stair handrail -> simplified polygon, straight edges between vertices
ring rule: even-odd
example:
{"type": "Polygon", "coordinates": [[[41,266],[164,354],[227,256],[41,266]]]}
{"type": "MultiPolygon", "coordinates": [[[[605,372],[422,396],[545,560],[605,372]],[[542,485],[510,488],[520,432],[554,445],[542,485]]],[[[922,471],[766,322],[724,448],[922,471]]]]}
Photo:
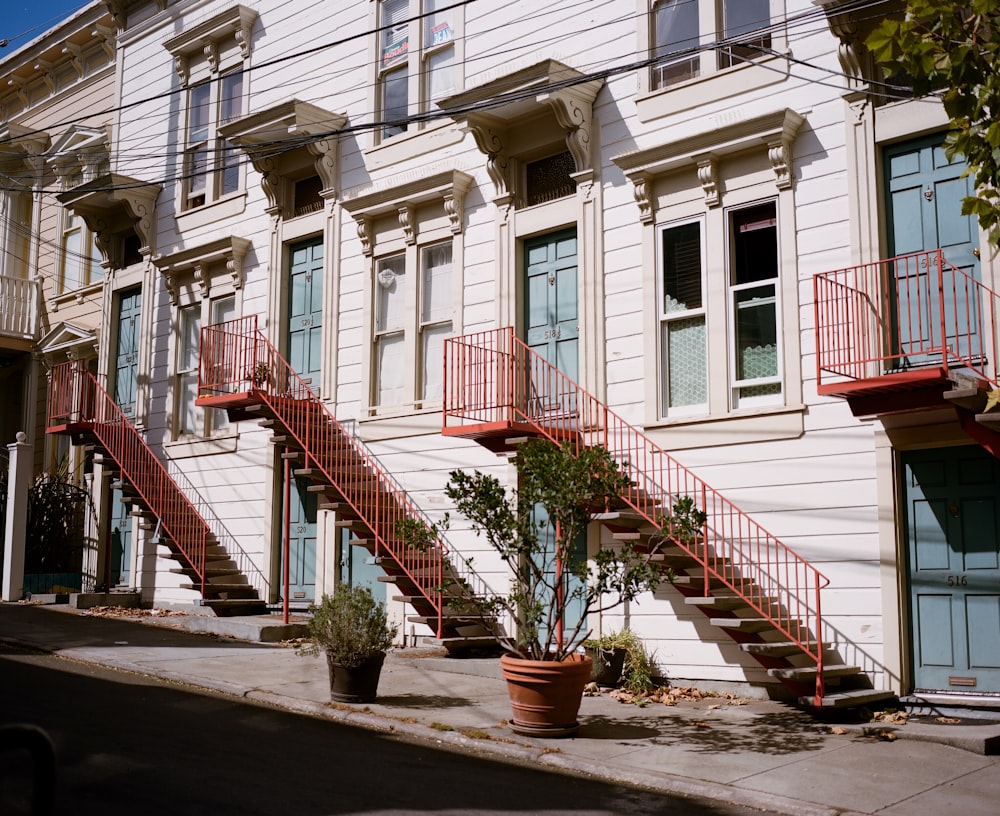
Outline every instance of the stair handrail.
{"type": "Polygon", "coordinates": [[[878,376],[909,367],[911,356],[941,356],[941,366],[948,369],[950,361],[969,369],[995,389],[998,383],[997,370],[989,371],[989,362],[997,360],[997,317],[1000,310],[1000,296],[968,272],[947,261],[940,247],[815,274],[813,281],[817,353],[816,358],[817,388],[824,389],[824,374],[852,381],[878,376]],[[937,303],[932,315],[924,307],[937,303]]]}
{"type": "MultiPolygon", "coordinates": [[[[340,494],[353,513],[367,525],[375,537],[376,553],[386,550],[437,612],[437,636],[443,637],[445,598],[445,564],[465,578],[450,552],[448,544],[398,482],[390,476],[367,446],[354,434],[349,432],[258,327],[256,315],[202,327],[199,393],[209,395],[248,393],[265,403],[278,416],[304,452],[307,466],[314,465],[340,494]],[[397,525],[404,520],[417,520],[427,525],[433,543],[425,548],[412,548],[397,525]],[[346,440],[349,449],[346,453],[338,440],[346,440]],[[434,580],[427,582],[428,573],[434,580]],[[308,421],[318,418],[320,423],[308,421]]],[[[489,592],[488,584],[463,561],[472,593],[489,592]]]]}
{"type": "Polygon", "coordinates": [[[84,361],[77,360],[58,364],[51,369],[50,393],[53,397],[48,404],[48,428],[62,425],[85,427],[95,435],[119,469],[123,477],[158,518],[163,528],[187,560],[200,583],[201,591],[204,596],[206,581],[206,551],[209,527],[119,406],[86,367],[84,361]]]}
{"type": "Polygon", "coordinates": [[[526,424],[554,442],[581,448],[599,443],[609,450],[633,481],[621,499],[659,530],[678,497],[690,496],[707,515],[704,534],[696,537],[671,536],[671,541],[697,560],[702,569],[705,595],[710,595],[709,580],[716,578],[798,647],[817,665],[815,701],[819,706],[823,695],[823,662],[821,590],[830,583],[827,577],[642,433],[515,336],[513,328],[507,327],[445,339],[444,425],[509,421],[526,424]],[[754,582],[748,591],[745,580],[749,578],[754,582]]]}

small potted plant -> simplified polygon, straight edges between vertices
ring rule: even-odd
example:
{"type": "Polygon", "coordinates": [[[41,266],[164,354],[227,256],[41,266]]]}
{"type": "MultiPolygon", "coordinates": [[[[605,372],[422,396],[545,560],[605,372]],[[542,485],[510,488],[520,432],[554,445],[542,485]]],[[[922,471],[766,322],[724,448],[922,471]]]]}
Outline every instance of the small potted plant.
{"type": "Polygon", "coordinates": [[[319,603],[309,606],[312,617],[308,624],[310,644],[305,653],[325,652],[329,669],[331,698],[335,702],[370,702],[374,701],[386,651],[393,645],[397,627],[389,623],[385,603],[374,598],[369,588],[363,586],[351,587],[341,583],[333,595],[324,595],[319,603]]]}
{"type": "Polygon", "coordinates": [[[619,631],[605,634],[599,637],[586,640],[583,645],[585,652],[593,661],[591,680],[601,686],[613,687],[621,685],[628,690],[636,692],[650,691],[654,686],[653,677],[657,670],[655,659],[647,650],[637,635],[626,627],[619,631]]]}

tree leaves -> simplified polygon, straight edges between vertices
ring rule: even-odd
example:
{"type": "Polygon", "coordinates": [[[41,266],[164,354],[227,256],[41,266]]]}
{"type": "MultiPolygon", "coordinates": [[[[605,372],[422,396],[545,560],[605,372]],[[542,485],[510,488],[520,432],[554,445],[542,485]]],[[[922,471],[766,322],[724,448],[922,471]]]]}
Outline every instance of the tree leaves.
{"type": "Polygon", "coordinates": [[[866,44],[876,63],[882,65],[887,75],[906,74],[912,79],[914,93],[920,96],[938,92],[950,121],[950,132],[944,145],[949,160],[964,156],[978,189],[975,195],[963,199],[963,214],[976,216],[993,245],[1000,245],[1000,200],[996,191],[1000,178],[1000,89],[1000,37],[996,36],[1000,20],[1000,8],[994,0],[974,0],[960,4],[935,0],[906,0],[904,19],[886,19],[866,38],[866,44]]]}

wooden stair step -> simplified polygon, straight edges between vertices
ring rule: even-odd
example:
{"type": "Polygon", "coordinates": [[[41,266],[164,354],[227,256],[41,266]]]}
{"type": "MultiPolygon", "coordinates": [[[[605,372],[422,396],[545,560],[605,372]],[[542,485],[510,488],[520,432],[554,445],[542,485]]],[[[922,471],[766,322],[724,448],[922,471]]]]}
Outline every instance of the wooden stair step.
{"type": "Polygon", "coordinates": [[[745,599],[740,596],[732,594],[723,594],[719,594],[710,596],[686,597],[684,599],[685,604],[700,607],[727,611],[747,607],[747,603],[745,599]]]}
{"type": "MultiPolygon", "coordinates": [[[[817,666],[810,666],[779,668],[772,668],[767,670],[769,675],[781,680],[802,681],[815,680],[817,673],[817,666]]],[[[842,664],[824,666],[823,671],[824,679],[831,679],[857,675],[861,673],[861,669],[857,666],[851,666],[842,664]]]]}
{"type": "Polygon", "coordinates": [[[775,626],[773,622],[766,618],[710,618],[710,624],[720,628],[747,633],[757,633],[765,631],[774,630],[775,626]]]}
{"type": "MultiPolygon", "coordinates": [[[[896,694],[890,691],[874,689],[854,689],[825,693],[821,701],[820,708],[825,709],[843,709],[863,706],[882,702],[896,698],[896,694]]],[[[799,705],[809,708],[815,706],[815,700],[813,696],[807,696],[803,695],[798,698],[799,705]]]]}
{"type": "MultiPolygon", "coordinates": [[[[450,628],[461,626],[475,625],[488,626],[492,619],[473,614],[465,615],[442,615],[442,622],[443,626],[450,628]]],[[[407,622],[424,624],[434,629],[438,624],[438,617],[435,615],[413,615],[406,618],[407,622]]]]}
{"type": "Polygon", "coordinates": [[[449,653],[454,653],[474,649],[479,649],[495,647],[499,647],[499,641],[495,636],[489,635],[481,635],[467,637],[459,636],[440,638],[431,638],[430,642],[443,647],[447,649],[449,653]]]}
{"type": "Polygon", "coordinates": [[[253,615],[266,613],[267,605],[263,600],[250,598],[242,599],[203,599],[202,605],[213,610],[218,617],[225,617],[239,615],[253,615]]]}
{"type": "MultiPolygon", "coordinates": [[[[783,641],[779,642],[763,642],[739,643],[739,649],[750,654],[763,655],[774,657],[784,657],[801,654],[805,651],[803,646],[792,641],[783,641]]],[[[814,643],[805,644],[805,648],[814,648],[816,644],[814,643]]]]}

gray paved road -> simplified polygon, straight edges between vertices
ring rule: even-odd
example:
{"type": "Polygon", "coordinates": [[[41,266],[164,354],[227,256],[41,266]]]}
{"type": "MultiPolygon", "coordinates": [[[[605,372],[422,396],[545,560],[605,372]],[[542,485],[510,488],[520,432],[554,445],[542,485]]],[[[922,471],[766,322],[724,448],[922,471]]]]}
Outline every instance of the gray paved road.
{"type": "MultiPolygon", "coordinates": [[[[249,704],[145,678],[0,646],[0,725],[28,721],[44,728],[53,740],[58,758],[55,813],[69,816],[135,814],[254,814],[312,816],[340,814],[442,814],[467,816],[542,813],[551,816],[605,816],[612,814],[675,814],[679,816],[741,816],[760,812],[706,803],[494,762],[249,704]]],[[[0,815],[27,812],[28,756],[17,750],[0,754],[0,815]]]]}

